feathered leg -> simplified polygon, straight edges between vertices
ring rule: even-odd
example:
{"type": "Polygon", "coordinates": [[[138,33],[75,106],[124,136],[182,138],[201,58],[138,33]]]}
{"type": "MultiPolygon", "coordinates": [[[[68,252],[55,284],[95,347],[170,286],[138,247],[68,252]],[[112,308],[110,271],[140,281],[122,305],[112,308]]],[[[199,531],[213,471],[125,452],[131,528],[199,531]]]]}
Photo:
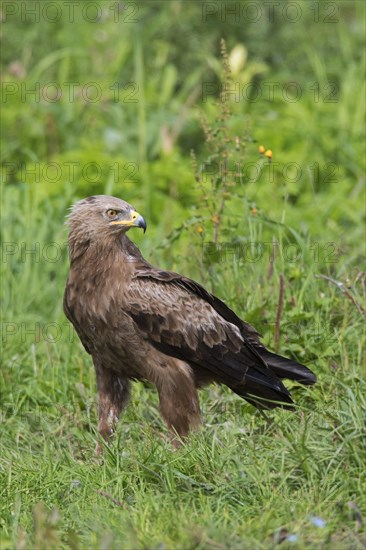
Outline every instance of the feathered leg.
{"type": "MultiPolygon", "coordinates": [[[[98,429],[100,434],[107,443],[116,429],[120,413],[126,405],[129,399],[130,393],[130,385],[129,380],[110,369],[104,367],[98,360],[94,360],[97,381],[98,395],[98,429]]],[[[99,455],[102,451],[102,446],[98,444],[96,451],[99,455]]]]}
{"type": "Polygon", "coordinates": [[[157,382],[157,388],[159,393],[160,405],[160,412],[172,434],[173,446],[180,447],[180,442],[177,436],[182,439],[188,436],[190,430],[197,427],[201,422],[201,416],[198,395],[194,382],[191,377],[181,372],[174,372],[174,375],[164,377],[164,381],[157,382]]]}

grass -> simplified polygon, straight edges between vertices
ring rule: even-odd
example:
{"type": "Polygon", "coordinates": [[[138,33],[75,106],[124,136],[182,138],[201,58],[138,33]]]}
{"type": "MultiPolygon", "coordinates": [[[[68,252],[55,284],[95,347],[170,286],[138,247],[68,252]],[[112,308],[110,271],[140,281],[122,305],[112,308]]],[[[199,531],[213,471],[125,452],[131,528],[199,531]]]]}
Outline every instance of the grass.
{"type": "MultiPolygon", "coordinates": [[[[268,256],[251,264],[231,259],[216,266],[213,284],[218,294],[263,331],[265,341],[273,346],[273,320],[276,314],[279,272],[285,275],[285,295],[280,352],[296,356],[314,369],[320,380],[315,387],[294,389],[298,409],[293,413],[277,410],[263,416],[224,388],[212,387],[200,392],[205,425],[178,451],[173,451],[163,435],[166,431],[157,410],[157,395],[152,388],[136,382],[132,397],[111,447],[106,449],[103,461],[96,458],[93,452],[97,441],[96,392],[92,363],[69,328],[61,312],[62,289],[68,268],[65,254],[56,264],[34,256],[20,257],[20,251],[3,262],[7,278],[6,296],[10,296],[8,315],[3,321],[5,342],[1,379],[2,420],[1,449],[1,548],[273,548],[282,541],[281,547],[338,548],[363,548],[365,541],[360,522],[364,509],[365,477],[364,470],[365,448],[364,418],[366,386],[361,367],[364,347],[363,320],[355,305],[334,286],[313,276],[315,272],[329,272],[329,265],[320,261],[312,266],[306,253],[296,265],[301,275],[293,278],[294,265],[277,256],[272,279],[262,278],[268,267],[268,256]],[[317,527],[318,517],[326,523],[317,527]]],[[[64,228],[59,229],[66,206],[65,201],[48,206],[51,221],[38,219],[36,204],[32,207],[29,191],[6,191],[8,205],[19,205],[17,224],[4,224],[4,242],[41,243],[64,242],[64,228]]],[[[360,280],[350,282],[352,295],[361,300],[360,280]]],[[[344,267],[341,262],[331,266],[335,278],[344,267]]],[[[154,236],[147,238],[147,248],[155,249],[154,236]]]]}
{"type": "MultiPolygon", "coordinates": [[[[51,530],[57,542],[55,547],[96,548],[176,547],[193,548],[267,548],[275,545],[276,537],[284,536],[282,530],[298,536],[300,547],[324,548],[363,547],[362,532],[358,529],[357,516],[347,503],[351,501],[362,507],[364,460],[361,437],[365,389],[360,383],[352,387],[349,377],[339,384],[329,377],[321,385],[339,386],[334,398],[327,401],[321,389],[299,399],[301,411],[290,416],[279,410],[267,421],[254,414],[225,391],[208,390],[204,397],[205,429],[191,439],[190,443],[178,452],[174,452],[156,433],[161,430],[152,393],[141,386],[135,389],[133,401],[112,447],[106,451],[102,464],[91,454],[95,444],[95,416],[77,402],[70,377],[67,384],[72,403],[60,398],[55,402],[46,379],[30,392],[34,401],[44,400],[44,404],[20,415],[9,411],[2,442],[9,450],[2,459],[6,466],[3,483],[2,518],[8,518],[11,528],[2,539],[2,548],[11,548],[25,539],[27,548],[38,538],[45,544],[47,530],[51,530]],[[318,516],[328,522],[324,528],[316,528],[312,522],[318,516]]],[[[86,394],[92,399],[93,394],[84,387],[86,394]]],[[[56,371],[55,375],[64,378],[64,373],[56,371]]]]}
{"type": "Polygon", "coordinates": [[[211,17],[203,25],[200,5],[177,2],[138,3],[141,27],[116,25],[109,10],[93,28],[79,16],[73,25],[63,19],[53,26],[43,19],[36,25],[9,17],[4,59],[4,80],[33,87],[51,82],[100,82],[104,101],[89,105],[78,95],[69,103],[65,94],[55,103],[22,101],[19,94],[9,95],[4,112],[3,152],[11,166],[2,189],[2,238],[1,285],[3,350],[0,375],[0,550],[20,549],[208,549],[363,549],[366,544],[365,410],[366,406],[364,310],[365,306],[364,243],[364,94],[363,69],[364,4],[339,1],[338,24],[321,23],[329,12],[320,10],[320,23],[313,23],[313,11],[303,8],[303,20],[297,25],[277,20],[249,26],[211,17]],[[64,218],[71,203],[82,196],[110,192],[133,203],[148,220],[147,234],[130,233],[149,262],[196,278],[260,331],[266,345],[311,367],[319,378],[314,388],[293,387],[296,412],[273,411],[263,416],[224,387],[211,386],[200,393],[204,424],[178,452],[172,449],[159,413],[156,391],[148,384],[134,383],[132,399],[119,424],[115,438],[101,460],[93,454],[97,442],[96,387],[92,364],[62,313],[62,298],[68,267],[64,218]],[[221,125],[215,96],[201,103],[201,85],[222,78],[218,55],[221,35],[227,37],[228,52],[239,43],[248,59],[233,77],[239,84],[275,82],[299,82],[304,93],[300,101],[267,100],[233,103],[231,117],[225,114],[226,135],[207,144],[199,124],[200,114],[205,115],[207,128],[221,125]],[[205,177],[205,160],[235,150],[236,137],[246,132],[258,142],[245,142],[244,162],[259,161],[263,170],[257,178],[240,177],[227,195],[219,224],[215,214],[222,197],[221,174],[205,177]],[[64,168],[56,182],[42,176],[38,180],[30,171],[38,161],[41,172],[52,161],[61,166],[78,162],[73,180],[64,168]],[[139,85],[138,103],[113,102],[116,81],[123,88],[129,81],[139,85]],[[273,149],[274,180],[268,180],[269,165],[258,159],[258,144],[273,149]],[[296,162],[302,173],[299,179],[284,178],[283,166],[296,162]],[[100,177],[84,178],[82,168],[92,161],[99,165],[100,177]],[[323,101],[328,81],[337,84],[337,102],[323,101]],[[194,150],[202,186],[194,185],[190,151],[194,150]],[[278,316],[280,279],[284,282],[282,314],[278,316]],[[320,85],[320,101],[314,101],[314,82],[320,85]],[[211,246],[218,223],[217,246],[211,246]],[[110,169],[119,162],[120,174],[110,169]],[[138,167],[132,181],[130,167],[138,167]]]}

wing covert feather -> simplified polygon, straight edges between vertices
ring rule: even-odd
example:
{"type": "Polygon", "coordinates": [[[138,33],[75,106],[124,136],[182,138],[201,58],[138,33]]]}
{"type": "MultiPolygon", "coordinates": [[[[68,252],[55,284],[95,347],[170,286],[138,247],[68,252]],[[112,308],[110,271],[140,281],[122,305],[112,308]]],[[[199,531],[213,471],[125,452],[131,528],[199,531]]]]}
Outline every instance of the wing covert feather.
{"type": "MultiPolygon", "coordinates": [[[[244,325],[242,321],[222,302],[211,295],[202,287],[193,281],[173,273],[151,269],[137,270],[129,286],[129,294],[128,312],[144,335],[157,349],[168,355],[173,356],[210,371],[225,383],[236,384],[243,383],[248,368],[264,368],[271,379],[270,372],[266,364],[243,336],[244,325]]],[[[253,328],[252,338],[256,338],[257,334],[253,328]]]]}

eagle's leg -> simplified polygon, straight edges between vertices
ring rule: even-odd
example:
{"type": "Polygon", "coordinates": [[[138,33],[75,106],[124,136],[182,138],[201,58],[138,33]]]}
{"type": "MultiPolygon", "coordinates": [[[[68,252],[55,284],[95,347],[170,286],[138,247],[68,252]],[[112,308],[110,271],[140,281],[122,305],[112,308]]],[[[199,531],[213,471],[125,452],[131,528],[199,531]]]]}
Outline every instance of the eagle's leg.
{"type": "MultiPolygon", "coordinates": [[[[94,361],[96,372],[98,395],[98,428],[100,435],[108,443],[116,428],[120,414],[127,403],[130,395],[130,384],[128,379],[112,370],[104,367],[99,361],[94,361]]],[[[102,451],[102,446],[98,443],[96,451],[99,455],[102,451]]]]}
{"type": "Polygon", "coordinates": [[[161,414],[171,432],[173,445],[176,447],[180,447],[180,441],[188,436],[190,430],[198,427],[201,422],[201,414],[197,390],[194,382],[192,378],[184,373],[179,372],[175,372],[173,377],[167,376],[164,380],[157,384],[157,388],[159,393],[160,409],[161,414]]]}

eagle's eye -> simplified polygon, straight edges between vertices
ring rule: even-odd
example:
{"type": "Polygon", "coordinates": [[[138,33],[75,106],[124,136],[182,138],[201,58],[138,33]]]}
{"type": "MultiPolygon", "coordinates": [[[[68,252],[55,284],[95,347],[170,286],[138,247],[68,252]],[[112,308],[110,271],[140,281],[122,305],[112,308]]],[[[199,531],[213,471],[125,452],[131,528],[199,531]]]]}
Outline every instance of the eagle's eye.
{"type": "Polygon", "coordinates": [[[107,212],[108,217],[112,219],[116,217],[117,215],[117,211],[113,209],[108,209],[107,212]]]}

